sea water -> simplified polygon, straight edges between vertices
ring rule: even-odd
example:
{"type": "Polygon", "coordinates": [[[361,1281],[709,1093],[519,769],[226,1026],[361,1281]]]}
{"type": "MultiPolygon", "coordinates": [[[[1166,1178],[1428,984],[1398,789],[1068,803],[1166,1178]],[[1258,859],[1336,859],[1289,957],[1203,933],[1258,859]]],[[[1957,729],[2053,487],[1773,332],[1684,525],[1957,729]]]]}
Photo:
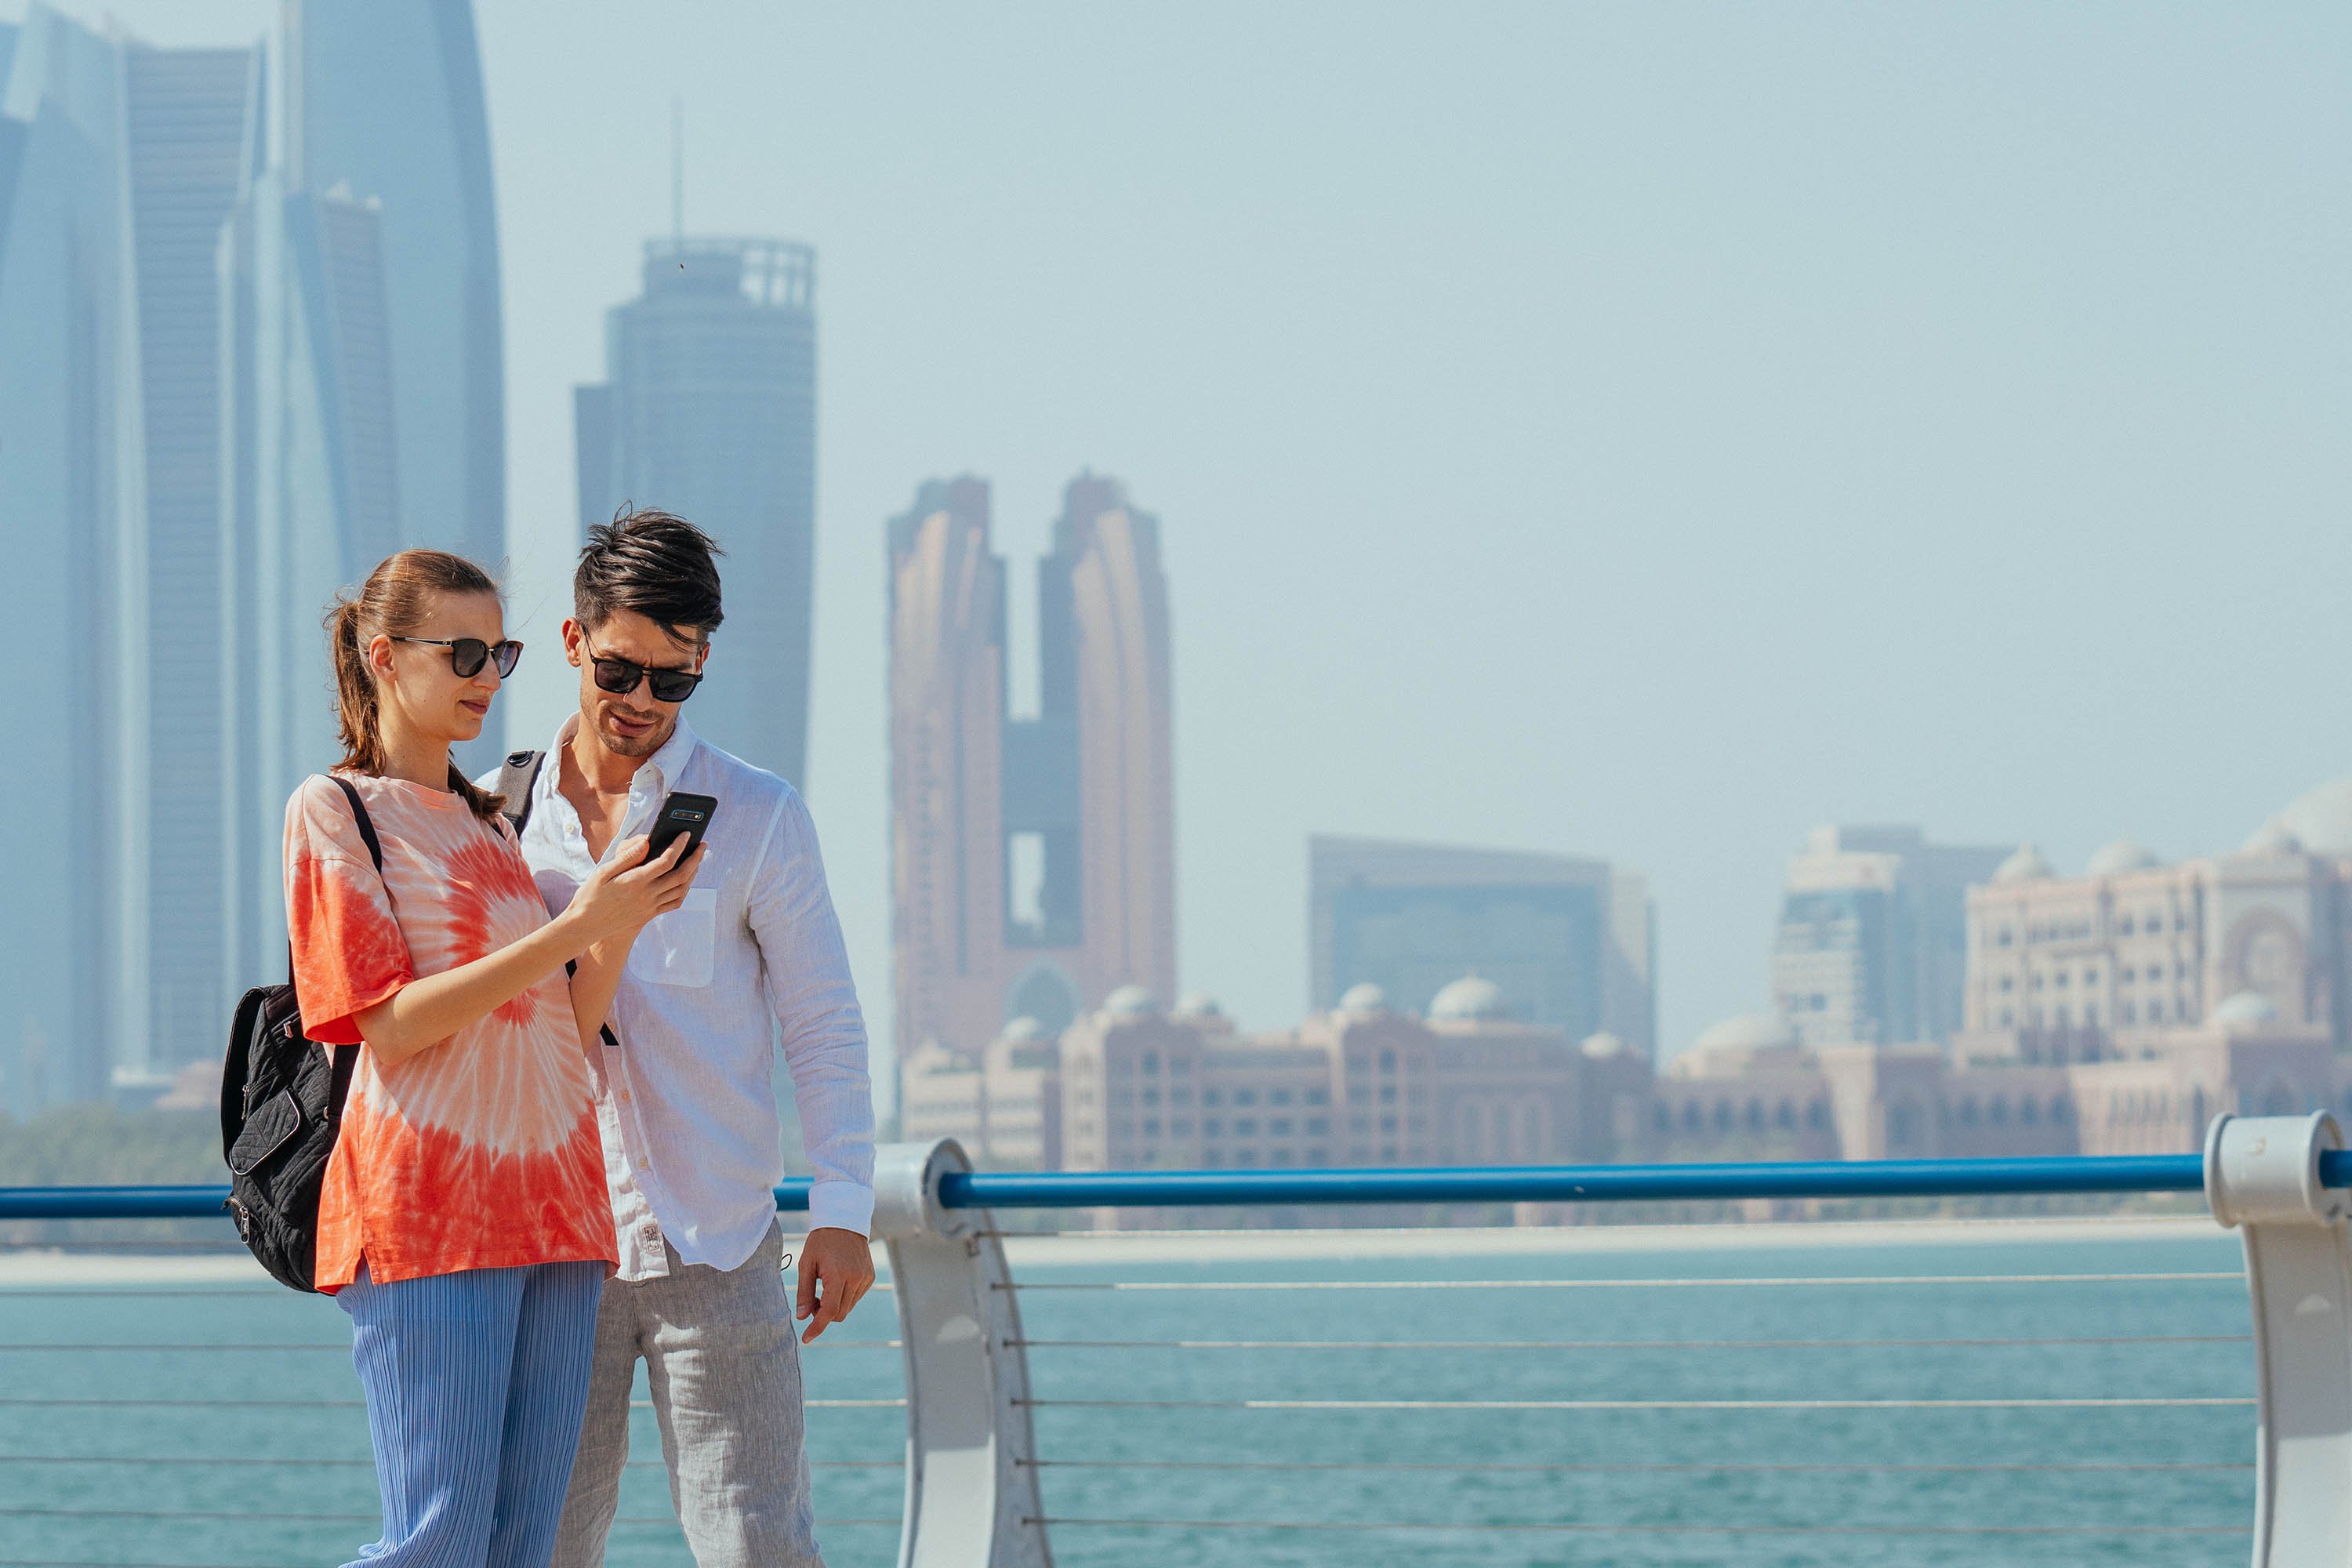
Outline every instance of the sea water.
{"type": "MultiPolygon", "coordinates": [[[[1030,1351],[1045,1511],[1058,1563],[1087,1565],[1636,1564],[2223,1564],[2247,1552],[2255,1413],[2245,1403],[2188,1407],[1558,1410],[1474,1407],[1486,1401],[2248,1399],[2253,1391],[2246,1295],[2238,1279],[1994,1283],[1987,1276],[2234,1272],[2237,1245],[2220,1231],[2015,1227],[1833,1240],[1712,1230],[1665,1247],[1577,1246],[1562,1250],[1282,1257],[1244,1243],[1015,1243],[1024,1332],[1030,1351]],[[1955,1276],[1958,1283],[1455,1289],[1465,1281],[1781,1279],[1955,1276]],[[1056,1288],[1117,1280],[1167,1285],[1335,1280],[1373,1289],[1110,1290],[1056,1288]],[[1661,1348],[1287,1348],[1440,1342],[1638,1342],[1661,1348]],[[1462,1408],[1315,1409],[1311,1401],[1464,1401],[1462,1408]]],[[[234,1281],[5,1287],[1,1311],[0,1386],[0,1563],[216,1564],[257,1568],[348,1563],[375,1532],[375,1489],[344,1318],[331,1302],[234,1281]],[[256,1346],[192,1351],[49,1346],[256,1346]]],[[[818,1406],[809,1419],[821,1542],[835,1568],[894,1562],[902,1498],[903,1411],[887,1406],[818,1406]]],[[[891,1400],[902,1392],[890,1295],[880,1291],[803,1358],[812,1401],[891,1400]]],[[[684,1568],[692,1562],[671,1513],[653,1413],[640,1408],[608,1562],[614,1568],[684,1568]]]]}

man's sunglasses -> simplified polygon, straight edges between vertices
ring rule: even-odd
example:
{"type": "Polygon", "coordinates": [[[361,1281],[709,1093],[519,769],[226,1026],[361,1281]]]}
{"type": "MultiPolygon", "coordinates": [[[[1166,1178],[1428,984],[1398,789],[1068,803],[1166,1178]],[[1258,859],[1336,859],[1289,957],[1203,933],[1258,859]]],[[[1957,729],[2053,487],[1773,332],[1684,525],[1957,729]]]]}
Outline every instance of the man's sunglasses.
{"type": "Polygon", "coordinates": [[[641,681],[649,680],[652,698],[665,703],[682,703],[691,696],[704,677],[692,670],[648,667],[621,658],[594,655],[590,653],[595,684],[605,692],[625,696],[635,692],[641,681]]]}
{"type": "Polygon", "coordinates": [[[493,645],[478,638],[433,639],[411,637],[394,637],[393,641],[442,647],[449,650],[453,671],[459,679],[469,679],[478,674],[487,661],[494,663],[498,674],[502,679],[510,675],[518,664],[523,647],[521,642],[509,639],[493,645]]]}

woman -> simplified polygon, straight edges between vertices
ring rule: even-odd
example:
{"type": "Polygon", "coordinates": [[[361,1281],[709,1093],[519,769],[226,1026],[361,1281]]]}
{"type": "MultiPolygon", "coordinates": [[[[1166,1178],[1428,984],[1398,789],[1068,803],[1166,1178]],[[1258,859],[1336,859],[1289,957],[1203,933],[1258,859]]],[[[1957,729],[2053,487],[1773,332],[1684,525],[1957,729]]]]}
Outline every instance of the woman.
{"type": "Polygon", "coordinates": [[[452,765],[450,746],[475,738],[521,646],[504,639],[500,599],[489,576],[462,557],[415,549],[390,557],[328,616],[345,775],[365,803],[383,854],[379,876],[342,792],[326,776],[307,780],[288,809],[285,873],[297,994],[312,1040],[362,1045],[321,1194],[315,1278],[351,1314],[383,1498],[383,1538],[361,1556],[369,1568],[545,1568],[581,1428],[602,1283],[617,1256],[584,1043],[596,1040],[635,931],[684,900],[699,860],[618,853],[551,920],[499,806],[452,765]]]}

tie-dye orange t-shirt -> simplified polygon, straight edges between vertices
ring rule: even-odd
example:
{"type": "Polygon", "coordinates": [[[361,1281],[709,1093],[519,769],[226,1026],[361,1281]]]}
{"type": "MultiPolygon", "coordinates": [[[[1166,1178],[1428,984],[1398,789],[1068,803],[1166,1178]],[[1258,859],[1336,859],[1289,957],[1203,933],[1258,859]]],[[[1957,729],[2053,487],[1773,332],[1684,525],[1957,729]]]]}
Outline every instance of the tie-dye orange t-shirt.
{"type": "MultiPolygon", "coordinates": [[[[352,1282],[362,1258],[373,1281],[558,1261],[617,1258],[593,1090],[562,968],[449,1038],[388,1067],[362,1047],[321,1192],[315,1281],[327,1291],[352,1282]]],[[[456,795],[398,780],[352,774],[381,842],[384,864],[379,876],[342,793],[326,777],[310,778],[289,802],[284,863],[295,982],[305,1032],[320,1043],[358,1043],[354,1015],[388,999],[413,979],[453,969],[509,945],[547,922],[547,908],[505,822],[484,823],[456,795]]]]}

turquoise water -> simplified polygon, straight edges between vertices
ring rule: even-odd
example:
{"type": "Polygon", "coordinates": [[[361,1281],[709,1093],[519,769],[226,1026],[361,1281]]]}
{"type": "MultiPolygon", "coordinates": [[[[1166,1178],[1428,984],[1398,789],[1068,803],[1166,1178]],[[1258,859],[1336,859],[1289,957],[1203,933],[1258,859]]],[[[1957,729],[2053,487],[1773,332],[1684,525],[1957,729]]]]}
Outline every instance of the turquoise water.
{"type": "MultiPolygon", "coordinates": [[[[1062,1564],[2219,1564],[2244,1558],[2254,1419],[2251,1406],[2063,1410],[1377,1411],[1093,1408],[1045,1405],[1036,1415],[1047,1514],[1062,1519],[1439,1525],[1397,1531],[1072,1523],[1053,1530],[1062,1564]],[[1687,1526],[1840,1527],[2219,1527],[2216,1534],[1707,1533],[1687,1526]],[[2088,1471],[2056,1468],[2084,1463],[2229,1468],[2088,1471]],[[1784,1467],[1985,1466],[2009,1469],[1801,1469],[1784,1467]],[[1567,1524],[1650,1530],[1482,1529],[1567,1524]]],[[[1024,1289],[1024,1331],[1031,1340],[1782,1341],[2224,1337],[2223,1342],[1604,1350],[1036,1349],[1031,1365],[1041,1401],[2248,1397],[2252,1384],[2243,1285],[2221,1282],[1152,1292],[1024,1289]]],[[[0,1400],[191,1400],[140,1406],[0,1403],[0,1563],[285,1565],[341,1563],[373,1532],[374,1489],[343,1318],[331,1304],[279,1291],[187,1296],[137,1292],[0,1294],[0,1342],[17,1346],[175,1343],[310,1345],[285,1352],[0,1349],[0,1400]],[[221,1408],[218,1399],[293,1401],[284,1407],[221,1408]]],[[[2236,1243],[2221,1234],[2184,1238],[1706,1248],[1551,1256],[1023,1266],[1024,1283],[1328,1279],[1370,1281],[2178,1272],[2237,1268],[2236,1243]]],[[[835,1568],[894,1561],[903,1415],[887,1408],[812,1411],[819,1516],[820,1536],[835,1568]]],[[[609,1561],[615,1568],[687,1565],[657,1462],[629,1473],[609,1561]]],[[[806,1358],[813,1400],[891,1398],[900,1392],[896,1351],[820,1342],[806,1358]]],[[[860,1342],[894,1338],[888,1296],[877,1293],[845,1331],[860,1342]]],[[[639,1461],[658,1460],[650,1412],[638,1412],[639,1461]]]]}

